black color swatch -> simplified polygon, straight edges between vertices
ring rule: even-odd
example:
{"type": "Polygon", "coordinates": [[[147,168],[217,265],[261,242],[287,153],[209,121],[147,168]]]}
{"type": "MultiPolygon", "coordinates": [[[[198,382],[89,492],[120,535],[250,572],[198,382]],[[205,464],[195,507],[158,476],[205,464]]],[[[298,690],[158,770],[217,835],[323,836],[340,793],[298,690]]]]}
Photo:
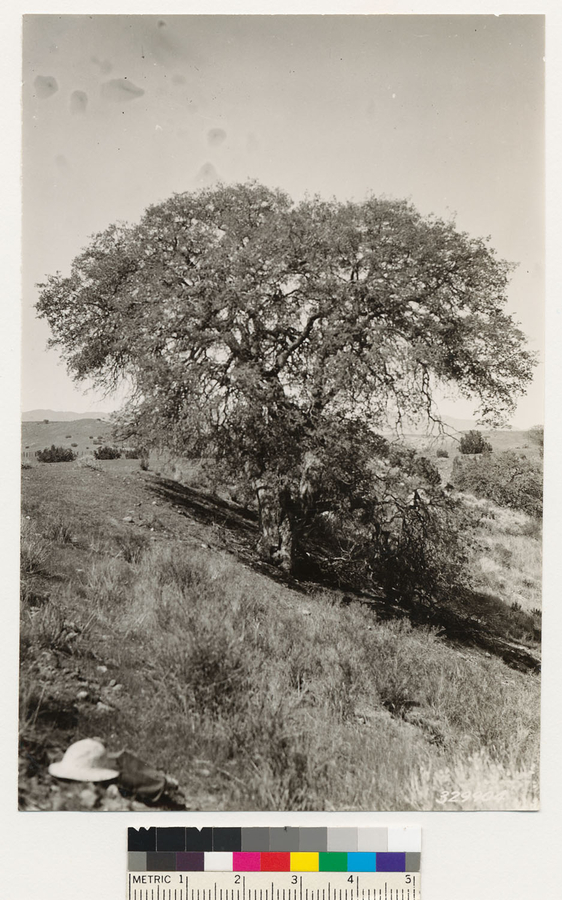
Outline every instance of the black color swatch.
{"type": "Polygon", "coordinates": [[[159,826],[156,830],[157,834],[156,839],[156,847],[157,851],[185,851],[186,847],[186,831],[185,827],[167,827],[160,828],[159,826]]]}
{"type": "Polygon", "coordinates": [[[156,827],[150,828],[141,828],[137,829],[133,828],[128,828],[128,851],[156,851],[156,827]]]}
{"type": "Polygon", "coordinates": [[[200,829],[194,828],[186,828],[186,845],[185,849],[188,851],[205,851],[209,852],[213,850],[213,829],[210,827],[200,829]]]}
{"type": "Polygon", "coordinates": [[[213,828],[213,851],[222,852],[237,852],[241,851],[241,828],[219,828],[213,828]]]}

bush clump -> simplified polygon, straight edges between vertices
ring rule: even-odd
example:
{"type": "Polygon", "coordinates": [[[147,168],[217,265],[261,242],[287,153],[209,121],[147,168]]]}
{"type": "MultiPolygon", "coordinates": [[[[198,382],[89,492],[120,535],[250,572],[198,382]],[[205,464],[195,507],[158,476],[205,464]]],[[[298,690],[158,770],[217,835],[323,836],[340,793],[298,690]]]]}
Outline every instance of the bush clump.
{"type": "Polygon", "coordinates": [[[129,448],[124,451],[124,457],[127,459],[139,459],[146,455],[146,451],[142,448],[129,448]]]}
{"type": "Polygon", "coordinates": [[[527,435],[535,446],[538,447],[541,456],[543,455],[544,449],[544,426],[540,425],[536,425],[527,432],[527,435]]]}
{"type": "Polygon", "coordinates": [[[76,460],[76,455],[71,448],[57,447],[53,444],[50,448],[46,448],[36,451],[36,458],[41,462],[51,463],[58,462],[70,462],[76,460]]]}
{"type": "Polygon", "coordinates": [[[121,457],[121,451],[117,448],[106,445],[95,450],[94,454],[96,459],[101,460],[108,460],[117,459],[121,457]]]}
{"type": "Polygon", "coordinates": [[[304,571],[315,568],[322,578],[346,588],[382,587],[387,595],[406,604],[438,602],[452,587],[467,584],[466,557],[461,505],[442,488],[439,472],[430,460],[405,447],[390,443],[382,437],[371,433],[359,423],[348,423],[340,430],[335,422],[325,435],[301,481],[300,501],[295,498],[293,513],[299,517],[300,549],[304,571]]]}
{"type": "Polygon", "coordinates": [[[482,433],[476,430],[470,430],[462,435],[459,446],[460,452],[464,455],[472,455],[492,452],[492,446],[484,437],[482,433]]]}
{"type": "Polygon", "coordinates": [[[438,458],[449,458],[449,453],[447,449],[443,448],[438,448],[436,452],[437,459],[438,458]]]}
{"type": "Polygon", "coordinates": [[[452,479],[454,486],[459,490],[492,500],[499,505],[522,511],[533,517],[541,518],[543,505],[543,478],[541,465],[511,450],[492,455],[486,455],[476,459],[466,459],[456,458],[453,466],[452,479]]]}

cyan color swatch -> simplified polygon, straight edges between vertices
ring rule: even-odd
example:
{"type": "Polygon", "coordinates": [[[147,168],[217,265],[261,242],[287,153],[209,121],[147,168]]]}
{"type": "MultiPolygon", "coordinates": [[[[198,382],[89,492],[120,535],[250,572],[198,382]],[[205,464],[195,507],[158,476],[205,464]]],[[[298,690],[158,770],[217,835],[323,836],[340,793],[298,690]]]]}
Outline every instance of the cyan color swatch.
{"type": "Polygon", "coordinates": [[[384,856],[385,854],[370,852],[353,852],[347,854],[347,871],[352,872],[377,872],[377,858],[380,856],[384,856]]]}

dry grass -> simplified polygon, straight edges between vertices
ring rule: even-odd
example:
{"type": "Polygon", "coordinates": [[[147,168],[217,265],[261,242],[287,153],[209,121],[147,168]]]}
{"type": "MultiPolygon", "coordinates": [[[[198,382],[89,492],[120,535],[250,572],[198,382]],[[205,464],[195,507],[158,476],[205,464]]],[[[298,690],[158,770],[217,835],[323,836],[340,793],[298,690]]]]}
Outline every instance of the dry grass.
{"type": "Polygon", "coordinates": [[[50,546],[48,541],[43,534],[38,533],[29,519],[23,518],[22,521],[20,543],[20,567],[22,576],[30,576],[40,574],[44,571],[45,566],[49,557],[50,546]]]}
{"type": "Polygon", "coordinates": [[[506,605],[528,612],[540,611],[542,588],[542,523],[522,512],[499,507],[490,500],[476,498],[471,495],[462,494],[463,502],[477,514],[478,525],[475,530],[476,541],[471,568],[475,584],[480,590],[501,598],[506,605]]]}
{"type": "Polygon", "coordinates": [[[87,454],[81,457],[74,463],[77,468],[89,468],[93,470],[99,471],[103,471],[103,467],[93,454],[87,454]]]}
{"type": "MultiPolygon", "coordinates": [[[[203,525],[194,537],[193,524],[177,513],[159,514],[171,527],[150,532],[157,517],[141,483],[108,468],[103,474],[71,468],[54,476],[42,471],[25,472],[36,493],[26,504],[27,563],[27,600],[22,605],[21,643],[22,673],[22,744],[55,759],[72,740],[96,734],[115,750],[125,745],[178,779],[193,809],[353,809],[530,808],[537,804],[539,685],[537,677],[514,671],[497,659],[447,646],[432,630],[414,628],[407,622],[380,622],[371,611],[355,603],[343,607],[336,592],[299,593],[248,568],[227,552],[200,547],[203,534],[210,542],[214,531],[203,525]],[[123,525],[123,516],[130,508],[143,510],[144,526],[123,525]],[[51,523],[63,516],[62,495],[69,521],[65,532],[51,523]]],[[[43,792],[45,808],[49,808],[49,781],[43,766],[28,782],[30,792],[43,792]]]]}
{"type": "MultiPolygon", "coordinates": [[[[435,808],[437,794],[418,796],[412,786],[423,783],[425,769],[439,771],[439,790],[446,771],[453,785],[467,787],[466,760],[483,753],[493,769],[489,781],[495,785],[500,769],[520,783],[529,774],[525,790],[531,795],[535,789],[531,777],[536,750],[536,683],[507,672],[501,663],[476,657],[463,659],[429,632],[415,631],[408,625],[374,623],[371,615],[358,608],[343,609],[324,593],[302,600],[284,588],[268,586],[265,596],[263,579],[224,556],[213,556],[171,545],[147,552],[135,573],[127,607],[104,606],[105,626],[122,634],[121,668],[129,672],[128,691],[133,702],[145,688],[142,704],[135,704],[140,732],[150,735],[176,777],[196,791],[192,761],[196,757],[221,785],[225,808],[345,809],[435,808]],[[144,667],[133,665],[138,658],[150,662],[148,681],[144,667]]],[[[517,804],[517,796],[504,796],[506,804],[517,804]]],[[[115,591],[119,590],[120,578],[115,571],[115,591]]]]}

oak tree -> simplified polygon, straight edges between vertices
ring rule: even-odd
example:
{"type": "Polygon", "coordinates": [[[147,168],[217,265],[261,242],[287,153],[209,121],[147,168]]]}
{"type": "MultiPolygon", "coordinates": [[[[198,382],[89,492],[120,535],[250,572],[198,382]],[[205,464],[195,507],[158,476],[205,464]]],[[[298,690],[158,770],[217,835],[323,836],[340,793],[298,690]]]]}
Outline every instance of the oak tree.
{"type": "Polygon", "coordinates": [[[284,193],[253,182],[176,195],[148,208],[138,224],[115,224],[93,237],[66,275],[57,273],[40,286],[38,314],[48,320],[52,333],[51,345],[60,349],[73,376],[110,389],[126,378],[132,397],[122,419],[142,444],[167,447],[181,455],[209,457],[253,490],[260,515],[260,550],[267,559],[291,570],[300,537],[329,469],[334,434],[351,450],[357,422],[364,436],[411,418],[439,419],[434,400],[437,387],[454,385],[459,394],[476,399],[481,420],[492,424],[509,412],[531,376],[533,360],[520,330],[504,308],[511,265],[499,259],[487,241],[457,231],[453,223],[420,215],[409,202],[371,197],[362,202],[328,201],[315,197],[296,204],[284,193]]]}

